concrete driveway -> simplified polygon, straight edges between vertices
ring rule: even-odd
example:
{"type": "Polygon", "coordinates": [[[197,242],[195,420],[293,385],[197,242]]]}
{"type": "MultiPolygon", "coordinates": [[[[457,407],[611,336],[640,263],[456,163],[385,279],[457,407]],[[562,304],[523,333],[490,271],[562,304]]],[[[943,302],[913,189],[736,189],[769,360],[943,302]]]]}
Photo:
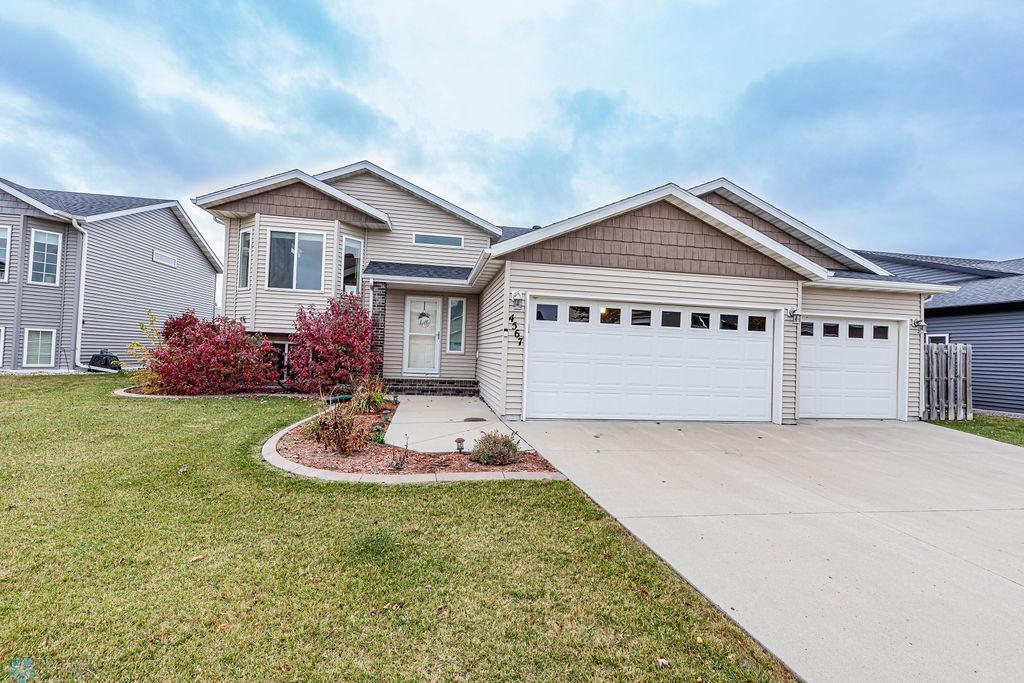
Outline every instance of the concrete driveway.
{"type": "Polygon", "coordinates": [[[810,681],[903,681],[1024,680],[1024,449],[921,423],[821,421],[792,426],[730,424],[533,421],[509,425],[627,528],[801,676],[810,681]]]}

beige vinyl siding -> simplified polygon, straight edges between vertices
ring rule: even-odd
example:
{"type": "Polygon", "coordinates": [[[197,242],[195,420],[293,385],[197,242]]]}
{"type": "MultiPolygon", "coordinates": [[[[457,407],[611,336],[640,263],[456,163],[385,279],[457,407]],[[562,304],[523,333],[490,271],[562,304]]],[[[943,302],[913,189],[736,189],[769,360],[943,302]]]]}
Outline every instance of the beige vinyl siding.
{"type": "MultiPolygon", "coordinates": [[[[873,316],[895,316],[910,319],[923,317],[923,295],[915,293],[879,292],[868,290],[855,290],[805,286],[802,293],[801,311],[808,315],[827,315],[831,313],[839,314],[873,316]]],[[[908,376],[908,414],[912,420],[920,416],[922,340],[919,331],[911,327],[908,341],[909,347],[908,376]]]]}
{"type": "Polygon", "coordinates": [[[256,308],[253,325],[256,330],[268,332],[290,332],[294,329],[293,324],[300,305],[314,305],[321,309],[328,304],[334,290],[337,277],[335,270],[335,221],[261,215],[257,219],[259,236],[256,248],[258,266],[254,277],[256,308]],[[293,230],[324,233],[324,254],[322,281],[323,291],[298,290],[294,291],[267,288],[269,233],[274,230],[293,230]]]}
{"type": "Polygon", "coordinates": [[[426,376],[446,379],[475,379],[478,323],[478,296],[474,294],[447,295],[435,293],[393,289],[389,287],[387,293],[383,355],[383,372],[385,378],[413,377],[420,378],[426,375],[419,373],[404,375],[403,368],[405,341],[405,309],[407,296],[435,297],[441,299],[442,307],[440,362],[440,374],[426,376]],[[466,302],[464,351],[460,353],[449,353],[447,349],[448,333],[448,307],[450,298],[464,298],[466,302]]]}
{"type": "Polygon", "coordinates": [[[488,406],[498,414],[504,414],[505,379],[504,364],[505,355],[504,334],[504,323],[507,316],[508,302],[504,270],[500,270],[494,277],[481,294],[479,307],[480,311],[477,368],[477,377],[481,397],[488,406]]]}
{"type": "Polygon", "coordinates": [[[478,261],[481,251],[490,245],[489,236],[479,228],[368,172],[349,177],[330,183],[335,187],[387,213],[392,223],[392,232],[374,231],[366,249],[366,261],[434,264],[464,267],[472,267],[478,261]],[[412,237],[415,232],[463,236],[463,248],[415,245],[412,237]]]}
{"type": "Polygon", "coordinates": [[[231,318],[245,318],[250,328],[252,324],[251,310],[252,294],[252,284],[255,280],[255,252],[251,252],[250,259],[250,287],[246,289],[239,289],[237,285],[239,262],[239,244],[241,230],[252,229],[255,223],[254,215],[240,219],[230,219],[227,224],[225,270],[225,280],[224,315],[231,318]]]}
{"type": "MultiPolygon", "coordinates": [[[[621,269],[514,262],[507,262],[505,291],[522,290],[532,294],[549,294],[557,296],[576,296],[583,295],[622,301],[693,301],[726,307],[763,306],[779,309],[797,306],[799,282],[786,280],[743,278],[621,269]]],[[[783,422],[792,422],[796,420],[797,350],[796,326],[786,320],[783,335],[783,422]]],[[[510,334],[506,341],[507,357],[506,387],[503,415],[518,416],[522,411],[524,350],[510,334]]],[[[529,335],[523,309],[514,312],[519,328],[529,335]]]]}

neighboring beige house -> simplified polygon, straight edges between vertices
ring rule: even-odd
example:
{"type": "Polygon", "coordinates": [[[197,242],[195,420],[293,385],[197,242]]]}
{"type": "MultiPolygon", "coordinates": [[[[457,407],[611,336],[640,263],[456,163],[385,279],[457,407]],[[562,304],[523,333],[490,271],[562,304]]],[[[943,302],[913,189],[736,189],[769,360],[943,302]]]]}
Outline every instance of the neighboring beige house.
{"type": "Polygon", "coordinates": [[[800,417],[916,419],[920,412],[923,302],[927,296],[956,288],[905,281],[723,178],[686,190],[672,183],[546,226],[532,229],[498,227],[367,161],[312,176],[296,170],[212,193],[193,200],[227,226],[224,314],[246,319],[249,328],[266,334],[284,349],[299,305],[324,305],[336,292],[358,292],[373,316],[386,381],[396,393],[478,394],[497,414],[510,418],[652,419],[796,422],[800,417]]]}

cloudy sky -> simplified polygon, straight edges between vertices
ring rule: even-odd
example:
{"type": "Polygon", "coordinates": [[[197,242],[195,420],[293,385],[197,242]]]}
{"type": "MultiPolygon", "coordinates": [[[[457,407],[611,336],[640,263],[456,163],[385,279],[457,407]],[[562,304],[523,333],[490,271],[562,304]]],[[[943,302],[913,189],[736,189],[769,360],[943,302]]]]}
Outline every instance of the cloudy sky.
{"type": "MultiPolygon", "coordinates": [[[[544,224],[668,181],[689,185],[724,175],[852,247],[996,258],[1024,257],[1024,224],[1017,203],[1024,194],[1024,5],[1019,1],[788,2],[591,2],[269,2],[264,5],[212,1],[58,3],[5,1],[0,17],[0,175],[29,186],[188,199],[226,186],[293,168],[317,172],[367,158],[500,225],[544,224]]],[[[219,227],[189,203],[189,210],[218,250],[223,242],[219,227]]]]}

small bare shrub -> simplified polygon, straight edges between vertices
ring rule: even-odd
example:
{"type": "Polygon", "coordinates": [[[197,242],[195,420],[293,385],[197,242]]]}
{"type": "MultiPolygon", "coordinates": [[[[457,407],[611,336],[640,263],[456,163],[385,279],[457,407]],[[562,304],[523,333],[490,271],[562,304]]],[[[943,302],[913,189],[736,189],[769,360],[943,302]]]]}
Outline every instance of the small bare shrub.
{"type": "Polygon", "coordinates": [[[468,457],[471,460],[487,466],[506,465],[514,463],[519,452],[519,442],[514,436],[495,431],[483,433],[475,443],[468,457]]]}
{"type": "Polygon", "coordinates": [[[405,450],[396,450],[392,454],[389,465],[390,469],[397,471],[404,469],[406,462],[407,455],[405,450]]]}
{"type": "Polygon", "coordinates": [[[386,387],[382,379],[376,376],[363,379],[355,388],[350,402],[354,411],[363,414],[378,413],[388,400],[388,395],[386,387]]]}
{"type": "Polygon", "coordinates": [[[364,447],[367,441],[368,435],[356,425],[356,416],[349,411],[347,406],[336,406],[325,411],[308,425],[307,432],[317,442],[341,456],[348,456],[364,447]]]}

